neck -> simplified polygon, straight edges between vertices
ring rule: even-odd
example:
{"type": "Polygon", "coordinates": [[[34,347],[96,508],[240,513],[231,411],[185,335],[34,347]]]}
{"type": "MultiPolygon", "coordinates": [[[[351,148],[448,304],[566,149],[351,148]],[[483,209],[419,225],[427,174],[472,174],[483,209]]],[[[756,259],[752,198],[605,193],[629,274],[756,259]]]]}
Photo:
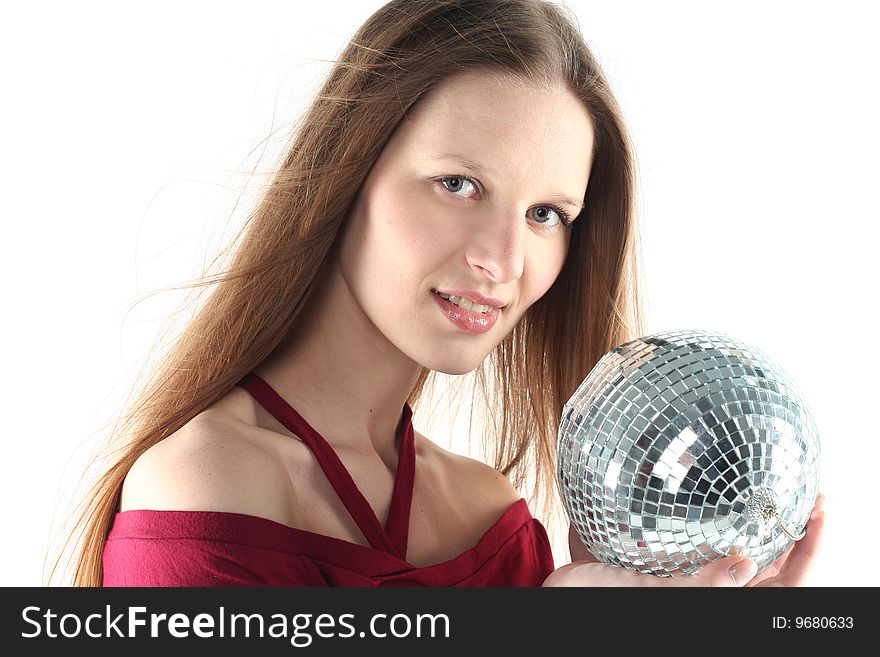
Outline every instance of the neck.
{"type": "Polygon", "coordinates": [[[400,427],[404,405],[418,378],[422,367],[398,350],[373,324],[356,302],[339,269],[336,257],[330,256],[319,276],[320,281],[283,349],[262,363],[255,371],[319,433],[333,446],[375,452],[387,461],[393,461],[397,448],[395,440],[400,427]]]}

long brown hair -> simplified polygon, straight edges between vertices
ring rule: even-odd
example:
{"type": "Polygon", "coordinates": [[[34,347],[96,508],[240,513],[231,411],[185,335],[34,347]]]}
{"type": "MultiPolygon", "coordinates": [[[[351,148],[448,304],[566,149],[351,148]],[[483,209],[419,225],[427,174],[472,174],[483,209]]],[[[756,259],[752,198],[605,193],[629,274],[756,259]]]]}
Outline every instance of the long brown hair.
{"type": "MultiPolygon", "coordinates": [[[[643,333],[635,197],[635,169],[629,137],[610,87],[566,8],[537,0],[393,0],[376,11],[353,36],[297,126],[290,146],[242,228],[228,246],[229,266],[183,287],[194,291],[192,316],[156,365],[139,379],[110,436],[110,465],[90,489],[76,513],[77,523],[64,548],[77,536],[74,585],[94,586],[102,583],[102,550],[117,508],[124,477],[138,457],[225,395],[246,374],[281,347],[311,294],[315,279],[342,228],[356,194],[403,114],[443,79],[464,71],[487,70],[540,83],[561,79],[585,105],[594,123],[593,161],[582,218],[575,223],[567,260],[557,281],[474,373],[487,419],[483,437],[494,465],[518,488],[532,480],[531,501],[558,512],[559,501],[555,475],[557,429],[564,404],[597,360],[609,349],[643,333]]],[[[424,369],[408,400],[417,414],[424,387],[435,374],[424,369]]]]}

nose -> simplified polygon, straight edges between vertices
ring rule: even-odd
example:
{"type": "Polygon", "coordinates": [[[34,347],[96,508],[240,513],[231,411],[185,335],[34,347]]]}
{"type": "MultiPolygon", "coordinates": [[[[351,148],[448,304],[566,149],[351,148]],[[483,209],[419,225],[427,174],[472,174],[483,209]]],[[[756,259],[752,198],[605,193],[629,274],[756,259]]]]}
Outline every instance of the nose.
{"type": "Polygon", "coordinates": [[[524,214],[508,210],[489,213],[479,221],[479,225],[475,227],[473,238],[469,240],[466,258],[469,265],[479,273],[498,283],[505,283],[518,279],[522,276],[524,265],[524,252],[527,224],[524,214]]]}

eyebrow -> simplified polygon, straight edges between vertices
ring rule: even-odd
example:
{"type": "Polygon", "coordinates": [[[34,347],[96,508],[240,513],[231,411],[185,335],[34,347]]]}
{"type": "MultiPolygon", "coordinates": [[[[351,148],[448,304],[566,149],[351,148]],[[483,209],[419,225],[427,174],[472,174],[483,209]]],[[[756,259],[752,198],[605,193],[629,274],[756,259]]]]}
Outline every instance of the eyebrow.
{"type": "MultiPolygon", "coordinates": [[[[452,161],[473,172],[483,172],[492,175],[498,174],[494,169],[487,167],[468,157],[455,153],[446,153],[433,158],[434,160],[444,159],[452,161]]],[[[562,202],[578,209],[578,211],[583,210],[585,206],[583,200],[577,201],[566,195],[557,193],[549,196],[550,199],[562,202]]]]}

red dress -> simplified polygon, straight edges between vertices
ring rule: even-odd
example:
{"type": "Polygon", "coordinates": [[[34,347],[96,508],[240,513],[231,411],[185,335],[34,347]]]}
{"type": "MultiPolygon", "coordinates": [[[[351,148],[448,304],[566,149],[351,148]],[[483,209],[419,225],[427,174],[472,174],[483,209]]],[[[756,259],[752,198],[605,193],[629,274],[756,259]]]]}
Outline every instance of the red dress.
{"type": "Polygon", "coordinates": [[[555,567],[545,527],[530,514],[525,498],[513,503],[469,550],[443,563],[418,567],[406,561],[408,530],[415,471],[415,455],[411,408],[405,404],[397,470],[387,521],[384,528],[330,445],[260,377],[251,372],[239,382],[262,406],[308,445],[339,497],[372,547],[367,547],[249,515],[228,512],[133,510],[117,513],[103,552],[103,586],[539,586],[555,567]]]}

